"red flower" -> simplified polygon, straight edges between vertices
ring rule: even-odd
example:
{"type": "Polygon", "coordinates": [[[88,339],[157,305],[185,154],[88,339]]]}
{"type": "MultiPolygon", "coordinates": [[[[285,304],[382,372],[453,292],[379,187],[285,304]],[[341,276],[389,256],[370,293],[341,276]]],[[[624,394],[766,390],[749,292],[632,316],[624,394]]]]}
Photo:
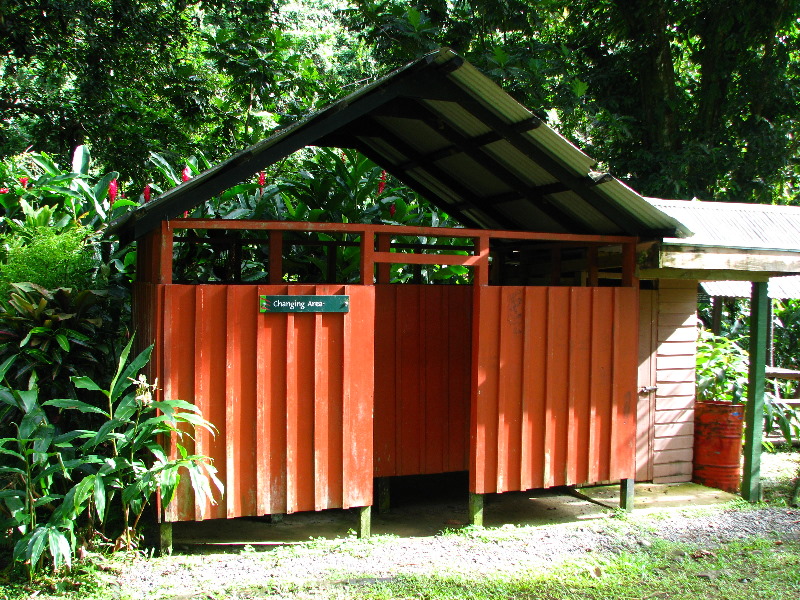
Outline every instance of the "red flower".
{"type": "Polygon", "coordinates": [[[21,177],[18,179],[23,188],[27,188],[27,185],[29,181],[29,178],[27,177],[21,177]]]}
{"type": "Polygon", "coordinates": [[[258,185],[263,188],[265,186],[266,180],[265,174],[262,170],[258,175],[258,185]]]}
{"type": "Polygon", "coordinates": [[[386,170],[382,170],[377,190],[378,195],[382,194],[385,188],[387,176],[386,170]]]}
{"type": "Polygon", "coordinates": [[[108,188],[108,195],[110,199],[110,203],[112,207],[116,200],[118,192],[118,184],[116,179],[112,179],[109,183],[108,188]]]}
{"type": "Polygon", "coordinates": [[[393,202],[390,206],[389,210],[390,216],[393,218],[395,216],[396,210],[396,204],[394,203],[393,202]]]}
{"type": "Polygon", "coordinates": [[[143,195],[145,203],[149,202],[151,198],[151,187],[149,183],[145,185],[143,191],[143,195]]]}
{"type": "Polygon", "coordinates": [[[5,187],[1,188],[0,189],[0,194],[7,194],[10,192],[9,188],[5,187]]]}
{"type": "Polygon", "coordinates": [[[185,182],[189,180],[192,176],[192,172],[189,166],[188,165],[183,169],[182,174],[182,181],[185,182]]]}

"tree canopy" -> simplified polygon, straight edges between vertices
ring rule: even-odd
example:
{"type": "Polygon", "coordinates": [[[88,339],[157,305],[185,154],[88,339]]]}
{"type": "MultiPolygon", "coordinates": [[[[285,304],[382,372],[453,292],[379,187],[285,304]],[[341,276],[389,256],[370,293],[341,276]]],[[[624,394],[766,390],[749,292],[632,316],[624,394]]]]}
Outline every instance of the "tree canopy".
{"type": "Polygon", "coordinates": [[[89,143],[103,167],[121,169],[125,178],[142,178],[150,151],[182,156],[201,152],[213,162],[261,138],[274,128],[347,93],[356,84],[441,46],[451,46],[637,190],[653,196],[792,203],[798,190],[798,53],[800,0],[755,1],[579,0],[575,2],[499,0],[412,2],[401,0],[255,0],[244,3],[227,0],[1,0],[0,5],[0,113],[0,156],[13,155],[29,147],[66,157],[80,143],[89,143]]]}

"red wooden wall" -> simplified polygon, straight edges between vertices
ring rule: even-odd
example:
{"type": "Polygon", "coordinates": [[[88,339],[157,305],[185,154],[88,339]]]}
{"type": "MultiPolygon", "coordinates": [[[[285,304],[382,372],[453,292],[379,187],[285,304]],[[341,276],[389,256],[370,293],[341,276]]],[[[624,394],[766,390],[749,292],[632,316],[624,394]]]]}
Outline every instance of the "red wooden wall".
{"type": "Polygon", "coordinates": [[[387,285],[376,285],[375,354],[375,417],[374,473],[376,477],[464,471],[468,469],[469,447],[469,414],[471,379],[471,330],[473,287],[457,285],[387,285]]]}
{"type": "MultiPolygon", "coordinates": [[[[192,450],[211,456],[225,486],[225,496],[217,506],[206,506],[202,518],[218,518],[364,506],[372,504],[372,443],[374,294],[371,287],[330,285],[254,286],[176,285],[144,286],[138,293],[163,289],[163,355],[157,369],[166,397],[191,400],[218,429],[216,437],[200,433],[192,450]],[[262,294],[350,295],[350,313],[258,313],[258,296],[262,294]]],[[[164,514],[167,521],[201,519],[201,511],[186,485],[164,514]]]]}
{"type": "Polygon", "coordinates": [[[481,287],[473,353],[477,367],[474,374],[471,458],[470,462],[471,492],[488,493],[615,480],[634,477],[636,410],[637,334],[637,289],[631,288],[528,287],[481,287]]]}

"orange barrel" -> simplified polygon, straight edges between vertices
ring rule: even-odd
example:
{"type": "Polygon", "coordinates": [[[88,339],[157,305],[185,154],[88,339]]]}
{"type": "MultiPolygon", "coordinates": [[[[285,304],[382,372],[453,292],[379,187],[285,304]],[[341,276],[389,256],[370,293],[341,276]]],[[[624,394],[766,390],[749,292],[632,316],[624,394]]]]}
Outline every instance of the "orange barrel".
{"type": "Polygon", "coordinates": [[[741,478],[741,463],[744,405],[725,402],[697,402],[695,406],[695,416],[693,482],[734,493],[739,491],[741,478]]]}

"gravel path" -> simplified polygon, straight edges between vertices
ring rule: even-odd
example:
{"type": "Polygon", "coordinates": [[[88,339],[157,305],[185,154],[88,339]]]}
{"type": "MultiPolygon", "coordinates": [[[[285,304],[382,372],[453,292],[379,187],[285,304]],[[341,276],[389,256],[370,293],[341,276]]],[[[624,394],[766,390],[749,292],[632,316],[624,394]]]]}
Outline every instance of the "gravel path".
{"type": "Polygon", "coordinates": [[[755,535],[784,540],[800,540],[800,510],[775,508],[753,509],[733,509],[696,511],[675,511],[657,516],[637,515],[624,518],[607,517],[589,522],[517,528],[513,526],[420,538],[377,537],[367,540],[314,541],[301,545],[276,547],[266,551],[245,550],[240,553],[167,557],[151,560],[135,559],[122,565],[117,580],[122,595],[132,598],[159,599],[213,598],[215,593],[228,590],[232,597],[319,598],[346,597],[347,584],[392,577],[401,574],[422,574],[440,572],[477,578],[490,575],[496,576],[543,568],[592,554],[616,553],[648,546],[658,539],[694,544],[705,549],[730,541],[755,535]]]}

